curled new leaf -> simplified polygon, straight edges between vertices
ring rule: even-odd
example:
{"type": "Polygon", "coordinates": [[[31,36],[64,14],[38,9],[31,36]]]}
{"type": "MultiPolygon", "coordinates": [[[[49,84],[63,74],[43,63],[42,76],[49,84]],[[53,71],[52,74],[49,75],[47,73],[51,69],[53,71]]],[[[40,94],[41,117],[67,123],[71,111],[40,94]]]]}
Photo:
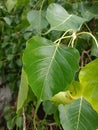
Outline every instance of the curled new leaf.
{"type": "Polygon", "coordinates": [[[68,88],[71,94],[74,99],[77,99],[81,97],[83,89],[82,91],[82,87],[78,81],[73,81],[69,87],[68,88]]]}
{"type": "Polygon", "coordinates": [[[73,102],[74,100],[70,93],[70,91],[66,91],[64,92],[60,92],[52,97],[51,99],[50,97],[50,101],[57,102],[55,103],[62,104],[68,104],[73,102]]]}

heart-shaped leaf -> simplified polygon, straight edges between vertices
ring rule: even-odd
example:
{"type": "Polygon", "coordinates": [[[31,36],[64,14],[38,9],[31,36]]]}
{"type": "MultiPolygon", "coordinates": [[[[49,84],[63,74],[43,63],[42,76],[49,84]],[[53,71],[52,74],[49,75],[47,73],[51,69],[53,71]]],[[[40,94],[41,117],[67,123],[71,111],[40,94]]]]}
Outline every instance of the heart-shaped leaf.
{"type": "Polygon", "coordinates": [[[81,97],[81,99],[76,100],[76,101],[69,105],[63,106],[65,105],[59,105],[58,110],[59,108],[60,116],[60,121],[62,126],[64,130],[96,130],[98,127],[98,115],[92,108],[88,102],[81,97]]]}
{"type": "Polygon", "coordinates": [[[57,4],[50,4],[47,10],[47,14],[46,17],[51,26],[51,29],[49,30],[52,30],[65,31],[70,29],[74,31],[78,31],[80,29],[82,25],[85,21],[85,19],[81,17],[77,16],[73,14],[69,14],[64,8],[57,4]]]}
{"type": "Polygon", "coordinates": [[[87,101],[90,102],[94,109],[98,112],[98,57],[97,59],[93,61],[88,64],[83,68],[82,69],[79,74],[79,77],[80,83],[83,89],[82,96],[83,94],[84,98],[86,98],[87,101]]]}
{"type": "Polygon", "coordinates": [[[78,68],[79,67],[78,62],[79,58],[79,54],[77,50],[75,48],[65,47],[65,46],[61,44],[57,44],[53,43],[53,42],[41,37],[33,37],[27,42],[27,46],[24,52],[23,59],[23,67],[27,75],[29,84],[31,86],[32,90],[34,93],[38,98],[38,99],[43,100],[51,98],[52,96],[61,91],[65,90],[66,87],[71,83],[78,68]]]}

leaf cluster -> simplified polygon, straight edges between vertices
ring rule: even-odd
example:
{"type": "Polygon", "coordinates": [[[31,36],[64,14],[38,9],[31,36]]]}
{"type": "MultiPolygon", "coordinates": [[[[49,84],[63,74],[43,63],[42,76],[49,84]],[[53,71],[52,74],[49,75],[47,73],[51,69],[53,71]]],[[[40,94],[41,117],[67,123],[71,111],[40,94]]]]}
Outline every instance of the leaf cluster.
{"type": "MultiPolygon", "coordinates": [[[[27,120],[31,121],[33,117],[33,124],[32,129],[44,130],[49,129],[80,130],[96,130],[98,127],[98,66],[97,68],[98,60],[98,44],[97,40],[98,30],[97,25],[98,27],[98,7],[97,9],[98,3],[96,0],[92,1],[86,0],[87,1],[81,0],[61,0],[63,1],[55,0],[20,0],[14,0],[1,1],[0,12],[1,18],[0,24],[1,42],[0,49],[1,47],[0,56],[1,67],[0,73],[2,76],[4,81],[8,82],[13,91],[14,90],[18,89],[20,76],[21,71],[21,79],[18,98],[17,107],[17,115],[19,118],[22,113],[24,115],[23,118],[24,122],[26,122],[24,113],[28,115],[26,115],[27,120]],[[41,111],[43,115],[40,120],[39,109],[44,109],[41,111]],[[51,117],[49,120],[49,115],[51,117]]],[[[29,127],[24,125],[23,123],[23,127],[29,127]]]]}

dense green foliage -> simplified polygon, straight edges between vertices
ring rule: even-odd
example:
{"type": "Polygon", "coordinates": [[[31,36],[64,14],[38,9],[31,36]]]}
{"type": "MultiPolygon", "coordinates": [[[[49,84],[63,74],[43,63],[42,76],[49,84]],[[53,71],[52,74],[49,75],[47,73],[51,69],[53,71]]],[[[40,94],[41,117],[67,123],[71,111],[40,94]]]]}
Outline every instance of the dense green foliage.
{"type": "Polygon", "coordinates": [[[3,82],[9,84],[10,87],[13,93],[19,93],[17,104],[17,110],[14,104],[14,110],[11,111],[9,107],[6,107],[5,112],[5,118],[7,123],[7,127],[9,130],[17,128],[22,129],[35,129],[40,130],[55,129],[74,130],[94,130],[98,129],[98,65],[98,41],[97,43],[98,35],[98,4],[97,0],[31,0],[1,0],[0,3],[0,42],[1,40],[0,49],[0,75],[2,76],[3,82]]]}

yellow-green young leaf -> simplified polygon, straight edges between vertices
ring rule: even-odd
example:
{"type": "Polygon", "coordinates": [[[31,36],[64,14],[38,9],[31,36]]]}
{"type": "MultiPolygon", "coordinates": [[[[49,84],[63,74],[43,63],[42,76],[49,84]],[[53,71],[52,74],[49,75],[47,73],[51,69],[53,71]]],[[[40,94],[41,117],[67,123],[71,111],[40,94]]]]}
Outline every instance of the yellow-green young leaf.
{"type": "Polygon", "coordinates": [[[68,88],[68,89],[70,92],[73,98],[76,99],[80,98],[82,94],[82,87],[78,81],[73,81],[69,87],[68,88]]]}
{"type": "Polygon", "coordinates": [[[83,87],[83,91],[82,94],[87,101],[91,104],[94,109],[98,112],[98,58],[88,64],[83,68],[82,69],[79,74],[79,78],[81,86],[83,87]]]}
{"type": "Polygon", "coordinates": [[[19,92],[18,98],[17,109],[17,113],[21,112],[20,111],[23,107],[27,99],[29,88],[28,87],[28,83],[27,76],[24,70],[22,68],[21,82],[19,92]]]}
{"type": "Polygon", "coordinates": [[[60,92],[55,95],[51,98],[50,97],[50,101],[57,102],[55,103],[62,104],[68,104],[73,102],[74,100],[71,95],[70,92],[71,91],[66,91],[64,92],[60,92]]]}

